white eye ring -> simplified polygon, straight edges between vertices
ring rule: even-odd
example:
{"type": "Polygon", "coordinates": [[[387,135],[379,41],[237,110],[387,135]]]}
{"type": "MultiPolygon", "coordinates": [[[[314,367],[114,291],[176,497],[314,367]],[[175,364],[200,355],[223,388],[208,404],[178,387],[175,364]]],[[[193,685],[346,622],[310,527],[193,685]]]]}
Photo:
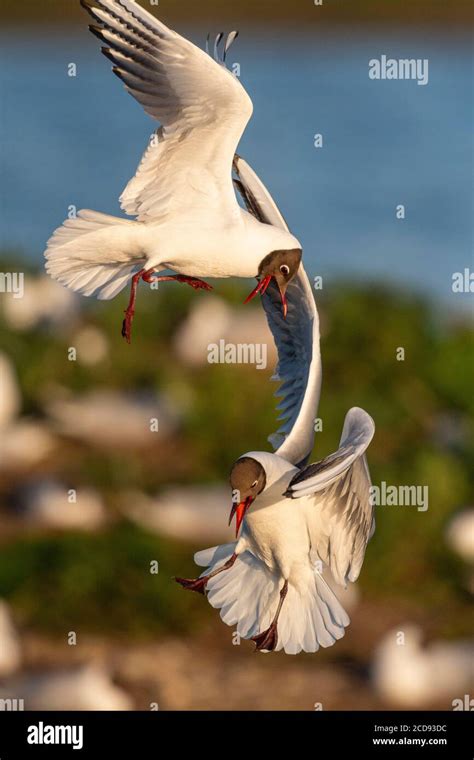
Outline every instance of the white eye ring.
{"type": "Polygon", "coordinates": [[[282,264],[280,267],[280,271],[282,274],[287,275],[290,273],[290,269],[286,264],[282,264]]]}
{"type": "Polygon", "coordinates": [[[258,480],[256,480],[252,483],[251,488],[253,488],[258,485],[258,480]]]}

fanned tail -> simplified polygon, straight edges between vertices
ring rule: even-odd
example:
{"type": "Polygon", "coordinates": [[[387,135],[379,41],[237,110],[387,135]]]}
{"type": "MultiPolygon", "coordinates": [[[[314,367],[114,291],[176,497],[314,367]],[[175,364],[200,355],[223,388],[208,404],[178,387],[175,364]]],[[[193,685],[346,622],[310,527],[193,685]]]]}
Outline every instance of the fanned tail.
{"type": "Polygon", "coordinates": [[[49,240],[45,254],[46,262],[45,269],[51,277],[72,290],[87,296],[95,295],[100,299],[111,299],[124,288],[136,272],[142,268],[146,260],[141,243],[143,232],[143,225],[134,221],[123,219],[89,210],[80,210],[75,218],[68,219],[57,229],[49,240]]]}
{"type": "MultiPolygon", "coordinates": [[[[241,553],[232,567],[210,579],[207,585],[207,598],[211,605],[220,610],[220,616],[227,625],[236,627],[237,632],[242,638],[250,639],[268,628],[277,609],[282,581],[278,574],[272,572],[249,551],[241,553]]],[[[275,650],[283,650],[288,654],[296,654],[302,651],[317,652],[320,646],[328,647],[344,636],[345,628],[350,622],[349,617],[333,592],[319,573],[313,570],[306,591],[302,594],[290,583],[278,622],[278,641],[275,650]]],[[[236,542],[198,552],[195,556],[195,563],[206,568],[204,575],[222,566],[235,550],[236,542]]]]}

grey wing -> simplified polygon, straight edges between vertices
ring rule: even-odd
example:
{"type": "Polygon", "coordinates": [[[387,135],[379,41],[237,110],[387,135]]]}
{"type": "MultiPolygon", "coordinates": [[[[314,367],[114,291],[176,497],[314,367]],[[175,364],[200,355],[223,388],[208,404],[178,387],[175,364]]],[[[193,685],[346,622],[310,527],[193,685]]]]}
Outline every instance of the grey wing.
{"type": "MultiPolygon", "coordinates": [[[[313,448],[315,419],[319,402],[322,376],[320,346],[319,317],[310,284],[304,268],[301,264],[298,273],[290,283],[287,291],[288,311],[287,318],[283,319],[280,297],[277,285],[272,281],[262,299],[268,323],[274,338],[278,353],[278,362],[273,379],[281,384],[275,394],[280,400],[276,408],[281,413],[279,419],[281,425],[277,432],[268,438],[277,455],[298,466],[304,466],[313,448]]],[[[241,157],[235,155],[234,166],[238,179],[234,181],[249,211],[260,221],[288,230],[288,226],[271,195],[253,170],[241,157]]]]}
{"type": "Polygon", "coordinates": [[[372,439],[375,429],[372,418],[363,410],[355,407],[346,414],[339,450],[324,459],[303,469],[292,480],[285,495],[291,498],[312,497],[307,514],[309,531],[312,549],[318,558],[328,566],[336,582],[345,586],[348,581],[354,582],[359,575],[364,559],[366,547],[375,529],[374,508],[370,498],[371,483],[365,452],[372,439]]]}

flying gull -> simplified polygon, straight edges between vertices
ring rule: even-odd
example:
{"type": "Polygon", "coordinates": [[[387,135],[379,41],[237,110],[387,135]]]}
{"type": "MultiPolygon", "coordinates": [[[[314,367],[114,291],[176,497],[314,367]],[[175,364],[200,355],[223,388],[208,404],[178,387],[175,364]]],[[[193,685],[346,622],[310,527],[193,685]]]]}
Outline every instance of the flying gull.
{"type": "MultiPolygon", "coordinates": [[[[278,302],[277,288],[272,281],[262,300],[278,348],[279,360],[275,379],[282,383],[277,392],[281,396],[282,428],[270,439],[276,448],[275,454],[254,450],[241,456],[233,465],[230,477],[233,504],[230,517],[236,520],[236,541],[199,552],[195,556],[196,564],[206,568],[198,579],[175,578],[184,588],[206,594],[211,605],[221,610],[221,619],[235,628],[240,636],[254,641],[258,651],[312,652],[331,645],[344,635],[349,617],[321,574],[328,569],[337,585],[345,586],[359,577],[367,544],[375,529],[374,510],[370,497],[371,482],[365,454],[374,433],[374,422],[364,410],[354,407],[347,412],[338,451],[313,464],[307,464],[314,444],[314,426],[321,386],[321,361],[319,347],[319,323],[316,307],[304,268],[300,266],[298,273],[288,287],[288,317],[284,321],[278,302]]],[[[237,159],[241,192],[248,198],[258,216],[286,226],[277,207],[256,175],[242,159],[237,159]]]]}
{"type": "Polygon", "coordinates": [[[233,186],[232,169],[235,150],[253,111],[252,101],[239,81],[225,66],[225,55],[238,33],[232,32],[225,41],[223,57],[218,56],[223,35],[219,34],[214,47],[215,59],[169,28],[133,0],[80,0],[96,22],[89,28],[103,43],[102,52],[112,61],[114,73],[122,80],[126,89],[160,125],[145,152],[135,175],[127,185],[120,198],[122,209],[135,220],[120,218],[89,210],[80,210],[76,218],[67,220],[50,237],[45,255],[48,274],[64,285],[84,295],[110,300],[131,283],[130,298],[122,328],[123,335],[129,343],[139,280],[150,282],[173,280],[186,283],[197,289],[212,289],[202,278],[257,277],[260,281],[250,297],[264,293],[272,279],[278,284],[283,311],[287,311],[285,291],[298,270],[302,253],[300,242],[284,227],[262,222],[238,204],[233,186]],[[175,274],[159,274],[169,270],[175,274]]]}

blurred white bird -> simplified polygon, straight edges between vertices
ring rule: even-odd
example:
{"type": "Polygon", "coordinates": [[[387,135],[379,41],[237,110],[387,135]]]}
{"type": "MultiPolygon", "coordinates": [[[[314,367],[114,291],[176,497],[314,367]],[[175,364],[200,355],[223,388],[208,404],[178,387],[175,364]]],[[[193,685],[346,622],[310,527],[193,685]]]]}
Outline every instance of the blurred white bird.
{"type": "Polygon", "coordinates": [[[55,394],[55,399],[46,403],[46,410],[53,420],[55,428],[61,433],[84,441],[89,444],[97,447],[126,448],[149,446],[176,430],[178,418],[178,410],[168,398],[161,397],[157,399],[154,393],[131,394],[114,391],[97,390],[81,396],[73,396],[65,395],[62,399],[59,389],[55,394]]]}
{"type": "Polygon", "coordinates": [[[447,542],[451,549],[457,553],[466,563],[474,564],[474,508],[470,507],[463,510],[455,515],[450,522],[447,528],[446,535],[447,542]]]}
{"type": "Polygon", "coordinates": [[[82,488],[75,490],[73,499],[67,488],[55,481],[44,480],[33,483],[28,483],[20,497],[24,520],[39,525],[64,530],[74,530],[93,531],[103,526],[107,518],[105,507],[100,495],[94,488],[82,488]]]}
{"type": "Polygon", "coordinates": [[[406,623],[391,631],[385,635],[375,650],[372,674],[374,685],[378,693],[389,702],[405,708],[426,708],[439,700],[449,700],[449,708],[453,699],[460,698],[474,686],[474,643],[466,641],[445,641],[434,642],[424,649],[422,645],[423,634],[420,627],[411,623],[406,623]]]}
{"type": "Polygon", "coordinates": [[[19,331],[35,329],[39,326],[49,328],[53,327],[57,330],[63,329],[76,321],[79,313],[79,305],[77,296],[66,290],[48,277],[44,275],[36,277],[27,274],[23,297],[18,299],[12,298],[6,299],[3,304],[5,318],[10,327],[19,331]]]}
{"type": "Polygon", "coordinates": [[[222,59],[217,55],[223,34],[218,35],[214,49],[215,60],[165,25],[133,0],[80,0],[96,22],[90,29],[104,44],[102,51],[113,62],[113,71],[124,83],[127,90],[161,126],[145,152],[136,174],[128,184],[120,198],[122,209],[137,220],[132,221],[88,210],[79,211],[77,218],[66,220],[48,241],[46,269],[53,278],[83,295],[96,295],[102,299],[111,299],[131,281],[131,293],[122,332],[129,342],[139,281],[177,280],[198,288],[211,289],[202,277],[261,277],[260,282],[249,298],[264,291],[273,277],[278,282],[284,311],[286,307],[285,290],[297,271],[301,257],[301,244],[286,228],[262,223],[238,205],[232,184],[232,164],[236,147],[253,111],[252,102],[237,78],[225,67],[225,55],[238,33],[232,32],[227,38],[222,59]],[[155,273],[171,269],[177,274],[160,276],[155,273]]]}
{"type": "Polygon", "coordinates": [[[72,338],[72,344],[76,348],[78,361],[85,366],[94,366],[102,362],[107,358],[109,350],[109,346],[107,338],[104,332],[96,327],[90,325],[81,328],[72,338]]]}
{"type": "Polygon", "coordinates": [[[15,626],[13,622],[9,607],[3,600],[0,600],[0,679],[8,676],[18,668],[21,662],[21,648],[18,634],[15,626]]]}
{"type": "Polygon", "coordinates": [[[217,296],[211,296],[203,301],[195,301],[186,319],[179,325],[173,338],[173,348],[179,359],[190,366],[201,366],[207,364],[209,359],[209,348],[211,344],[218,344],[222,340],[225,344],[240,345],[266,345],[265,362],[274,362],[277,356],[265,316],[261,309],[250,309],[244,312],[243,307],[233,307],[217,296]]]}
{"type": "Polygon", "coordinates": [[[36,466],[53,452],[56,442],[54,437],[46,425],[29,418],[22,418],[2,431],[0,439],[0,473],[27,470],[36,466]]]}
{"type": "Polygon", "coordinates": [[[0,687],[0,699],[23,699],[26,710],[72,711],[76,710],[107,711],[119,711],[133,709],[133,703],[129,696],[111,680],[110,674],[105,668],[91,663],[77,667],[32,674],[27,673],[5,684],[0,687]]]}
{"type": "Polygon", "coordinates": [[[184,486],[170,487],[153,499],[140,492],[125,493],[120,501],[120,506],[124,514],[131,520],[147,530],[183,541],[216,541],[225,540],[227,529],[222,520],[222,504],[228,494],[228,487],[222,483],[212,485],[184,486]]]}
{"type": "Polygon", "coordinates": [[[20,410],[21,404],[21,395],[15,371],[13,365],[6,354],[0,353],[0,385],[1,389],[0,398],[0,429],[4,428],[12,422],[20,410]]]}
{"type": "Polygon", "coordinates": [[[466,564],[461,583],[471,595],[474,594],[474,507],[467,507],[453,516],[449,523],[445,532],[445,539],[451,550],[457,554],[466,564]]]}
{"type": "MultiPolygon", "coordinates": [[[[374,432],[373,420],[362,409],[354,408],[346,414],[339,450],[315,464],[305,466],[314,443],[314,420],[319,400],[321,377],[318,316],[305,271],[301,266],[297,276],[290,285],[288,319],[282,320],[274,285],[269,287],[262,301],[280,354],[276,377],[284,383],[277,393],[285,397],[280,405],[286,422],[271,442],[278,445],[276,453],[250,452],[235,461],[230,477],[234,505],[231,514],[236,517],[236,532],[243,531],[237,541],[195,554],[195,563],[208,569],[197,579],[175,578],[184,588],[204,593],[213,607],[220,608],[223,622],[236,627],[239,635],[253,640],[260,651],[284,650],[288,654],[317,651],[320,646],[327,647],[343,636],[350,619],[322,576],[323,568],[328,568],[336,582],[342,586],[357,579],[363,562],[366,546],[375,528],[373,507],[370,501],[370,480],[365,454],[374,432]]],[[[261,199],[255,208],[261,215],[278,213],[275,204],[256,176],[242,162],[241,175],[242,189],[261,199]]]]}

